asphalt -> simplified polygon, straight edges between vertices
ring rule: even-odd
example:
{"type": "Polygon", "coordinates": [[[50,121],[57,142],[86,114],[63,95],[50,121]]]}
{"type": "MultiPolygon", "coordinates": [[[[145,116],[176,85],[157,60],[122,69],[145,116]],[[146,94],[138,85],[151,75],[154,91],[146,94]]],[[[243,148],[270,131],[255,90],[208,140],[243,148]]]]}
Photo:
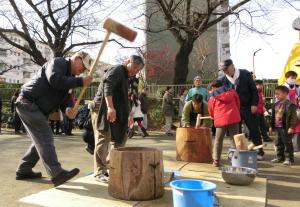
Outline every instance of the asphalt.
{"type": "MultiPolygon", "coordinates": [[[[6,207],[15,206],[34,206],[18,202],[20,198],[48,189],[53,188],[52,184],[49,180],[41,162],[38,163],[34,170],[43,172],[44,179],[32,181],[15,181],[15,171],[19,160],[30,144],[30,139],[25,135],[14,135],[11,131],[3,130],[0,136],[0,196],[0,206],[6,207]]],[[[265,161],[259,163],[259,176],[268,179],[267,188],[266,207],[300,207],[300,155],[296,155],[296,161],[294,165],[290,167],[285,167],[280,164],[272,164],[269,162],[274,156],[273,144],[269,143],[266,149],[265,161]]],[[[70,169],[74,167],[79,167],[81,171],[78,177],[84,176],[92,172],[93,168],[93,157],[85,151],[85,145],[82,141],[80,132],[75,132],[75,136],[65,136],[61,135],[55,136],[55,144],[59,160],[65,169],[70,169]]],[[[163,150],[167,155],[166,159],[173,160],[175,159],[171,151],[175,150],[175,137],[169,137],[159,132],[150,132],[149,142],[163,150]]],[[[139,145],[143,139],[139,135],[128,141],[128,145],[139,145]]],[[[226,153],[229,141],[226,141],[223,152],[226,153]]],[[[228,164],[226,159],[224,153],[224,162],[228,164]]]]}

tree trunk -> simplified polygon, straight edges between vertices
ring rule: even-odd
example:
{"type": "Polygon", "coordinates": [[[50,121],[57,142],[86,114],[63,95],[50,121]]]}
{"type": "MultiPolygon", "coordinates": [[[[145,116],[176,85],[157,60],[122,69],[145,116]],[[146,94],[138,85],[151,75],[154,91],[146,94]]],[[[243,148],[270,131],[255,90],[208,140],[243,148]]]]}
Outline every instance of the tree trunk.
{"type": "Polygon", "coordinates": [[[181,44],[179,50],[176,55],[175,59],[175,63],[173,84],[185,84],[187,79],[188,71],[189,60],[189,56],[192,51],[193,47],[193,41],[189,39],[187,39],[181,44]]]}

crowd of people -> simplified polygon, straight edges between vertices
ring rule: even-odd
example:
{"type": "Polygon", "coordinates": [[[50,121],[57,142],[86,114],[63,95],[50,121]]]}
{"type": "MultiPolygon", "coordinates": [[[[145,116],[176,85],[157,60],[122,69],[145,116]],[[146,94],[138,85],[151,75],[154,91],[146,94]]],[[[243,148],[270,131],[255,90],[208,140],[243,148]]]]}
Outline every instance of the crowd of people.
{"type": "MultiPolygon", "coordinates": [[[[255,146],[260,146],[265,142],[271,142],[268,132],[277,131],[277,136],[275,142],[276,157],[270,162],[277,163],[282,163],[288,166],[294,164],[294,152],[300,151],[300,90],[296,83],[297,73],[291,70],[285,74],[286,82],[284,85],[276,87],[275,92],[275,102],[272,107],[271,114],[272,114],[268,129],[266,124],[265,115],[268,112],[265,107],[265,99],[263,95],[263,80],[253,80],[252,74],[246,70],[236,69],[231,59],[223,61],[220,65],[220,69],[226,74],[221,78],[213,81],[206,88],[202,86],[201,78],[197,75],[194,79],[194,87],[189,90],[182,88],[179,93],[179,111],[180,123],[182,127],[211,127],[215,140],[213,150],[213,165],[217,167],[221,165],[221,155],[224,138],[226,134],[233,139],[233,136],[240,133],[245,133],[255,146]],[[202,117],[201,121],[197,123],[197,117],[202,117]],[[207,115],[211,120],[207,121],[207,115]]],[[[174,95],[172,87],[168,86],[165,91],[163,98],[162,109],[165,119],[165,129],[167,135],[171,134],[172,117],[174,114],[174,95]]],[[[263,161],[265,153],[263,148],[259,148],[257,159],[263,161]]]]}
{"type": "MultiPolygon", "coordinates": [[[[69,119],[60,109],[57,109],[53,112],[48,115],[49,124],[53,133],[53,134],[60,135],[58,134],[72,135],[73,125],[73,119],[69,119]]],[[[26,133],[26,131],[22,122],[17,112],[16,111],[16,107],[15,103],[20,93],[20,89],[17,89],[12,96],[10,100],[10,114],[8,119],[8,123],[9,127],[13,128],[15,134],[22,134],[26,133]]],[[[75,103],[75,97],[71,94],[73,93],[69,93],[67,99],[69,103],[68,104],[72,107],[75,103]]]]}
{"type": "MultiPolygon", "coordinates": [[[[68,123],[63,131],[67,134],[71,134],[72,123],[78,111],[74,107],[75,100],[71,92],[74,88],[89,85],[92,79],[90,75],[78,76],[90,68],[92,60],[86,52],[78,52],[69,58],[56,58],[49,60],[32,80],[26,83],[14,95],[11,100],[12,105],[11,110],[20,122],[16,126],[16,133],[20,132],[22,125],[33,142],[21,159],[16,172],[16,180],[41,178],[42,174],[32,170],[40,158],[43,162],[44,166],[54,185],[57,186],[67,181],[79,173],[79,169],[64,170],[58,160],[52,135],[60,133],[58,121],[66,120],[68,123]],[[48,119],[54,111],[56,118],[50,118],[51,124],[48,119]]],[[[263,92],[263,82],[259,80],[254,81],[251,74],[246,70],[237,69],[229,58],[220,64],[220,68],[225,74],[222,78],[212,81],[207,88],[203,87],[200,76],[194,77],[194,87],[189,90],[182,88],[179,94],[179,115],[182,127],[210,127],[215,137],[213,152],[213,166],[221,166],[221,156],[224,138],[226,134],[231,137],[241,132],[243,123],[243,129],[248,131],[248,137],[256,147],[271,140],[267,131],[264,116],[265,110],[263,92]]],[[[87,144],[86,150],[94,156],[94,177],[101,182],[107,182],[109,178],[108,166],[110,150],[125,146],[127,139],[135,135],[134,126],[136,122],[143,137],[149,136],[147,129],[147,117],[149,106],[147,95],[148,91],[146,86],[138,93],[138,80],[135,76],[144,66],[144,60],[139,56],[133,55],[128,58],[124,64],[117,65],[105,71],[95,96],[78,114],[85,118],[76,122],[84,132],[83,137],[87,144]]],[[[276,157],[271,162],[291,165],[294,161],[294,152],[299,151],[300,145],[300,91],[296,83],[297,73],[290,71],[286,73],[286,83],[276,88],[276,100],[273,106],[269,132],[276,131],[278,135],[275,142],[276,150],[276,157]]],[[[174,91],[172,87],[167,87],[162,97],[162,112],[165,118],[165,134],[172,137],[172,122],[174,115],[174,91]]],[[[263,148],[258,148],[258,160],[263,160],[265,153],[263,148]]]]}

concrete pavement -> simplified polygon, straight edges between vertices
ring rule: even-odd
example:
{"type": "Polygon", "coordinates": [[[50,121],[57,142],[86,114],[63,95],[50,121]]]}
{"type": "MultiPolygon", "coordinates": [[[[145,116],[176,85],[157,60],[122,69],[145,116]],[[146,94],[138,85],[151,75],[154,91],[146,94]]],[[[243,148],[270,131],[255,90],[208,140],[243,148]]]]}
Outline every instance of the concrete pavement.
{"type": "MultiPolygon", "coordinates": [[[[37,180],[33,182],[23,181],[16,181],[14,177],[16,167],[20,158],[28,147],[30,142],[29,138],[23,135],[14,135],[9,132],[4,131],[0,136],[0,179],[1,185],[0,192],[1,196],[0,201],[0,206],[35,206],[19,202],[20,199],[45,190],[53,188],[53,186],[47,178],[41,180],[37,180]]],[[[278,206],[290,207],[299,206],[300,198],[300,177],[299,156],[296,157],[296,165],[291,167],[283,167],[280,165],[274,165],[266,161],[259,163],[259,176],[268,179],[267,190],[267,206],[272,207],[280,207],[278,206]]],[[[81,170],[79,177],[83,176],[92,171],[93,167],[93,161],[92,156],[87,153],[84,149],[84,143],[82,142],[80,132],[73,136],[56,136],[55,141],[58,157],[64,168],[69,169],[78,166],[81,170]]],[[[165,163],[174,161],[175,155],[175,138],[167,137],[160,133],[150,132],[151,137],[146,140],[147,146],[156,147],[164,150],[164,157],[165,163]]],[[[145,145],[145,140],[138,136],[128,141],[128,145],[145,145]]],[[[275,155],[270,144],[266,150],[267,154],[266,159],[269,160],[275,155]]],[[[46,178],[47,174],[39,161],[35,171],[41,171],[46,178]]]]}

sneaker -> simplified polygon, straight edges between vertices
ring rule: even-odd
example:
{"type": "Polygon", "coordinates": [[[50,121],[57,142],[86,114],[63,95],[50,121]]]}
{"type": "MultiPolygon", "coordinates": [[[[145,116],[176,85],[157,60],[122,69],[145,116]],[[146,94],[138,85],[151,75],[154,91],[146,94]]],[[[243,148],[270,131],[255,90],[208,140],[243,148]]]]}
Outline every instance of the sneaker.
{"type": "Polygon", "coordinates": [[[292,164],[293,163],[289,160],[285,160],[283,163],[284,166],[291,166],[292,164]]]}
{"type": "Polygon", "coordinates": [[[274,158],[276,159],[272,159],[271,162],[272,163],[282,163],[284,161],[282,159],[274,158]]]}
{"type": "Polygon", "coordinates": [[[33,171],[26,173],[16,172],[16,180],[20,180],[31,179],[37,179],[42,177],[42,173],[40,172],[34,172],[33,171]]]}
{"type": "Polygon", "coordinates": [[[107,173],[106,174],[102,174],[95,176],[96,181],[103,183],[108,183],[109,181],[109,177],[107,173]]]}
{"type": "Polygon", "coordinates": [[[74,177],[78,174],[80,170],[77,168],[75,168],[71,170],[70,171],[64,170],[55,177],[51,179],[51,180],[55,187],[59,186],[60,185],[74,177]]]}
{"type": "Polygon", "coordinates": [[[263,161],[264,159],[265,158],[261,155],[257,155],[257,161],[263,161]]]}

